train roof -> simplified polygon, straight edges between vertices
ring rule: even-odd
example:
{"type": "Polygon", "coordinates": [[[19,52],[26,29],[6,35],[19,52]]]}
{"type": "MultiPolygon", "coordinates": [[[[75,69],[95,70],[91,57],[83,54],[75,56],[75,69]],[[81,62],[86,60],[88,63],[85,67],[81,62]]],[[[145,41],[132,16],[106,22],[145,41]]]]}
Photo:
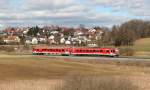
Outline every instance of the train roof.
{"type": "Polygon", "coordinates": [[[41,47],[43,46],[39,47],[40,46],[36,47],[32,47],[35,49],[48,49],[55,48],[56,49],[69,48],[82,49],[116,49],[118,48],[108,47],[53,47],[47,46],[41,47]]]}

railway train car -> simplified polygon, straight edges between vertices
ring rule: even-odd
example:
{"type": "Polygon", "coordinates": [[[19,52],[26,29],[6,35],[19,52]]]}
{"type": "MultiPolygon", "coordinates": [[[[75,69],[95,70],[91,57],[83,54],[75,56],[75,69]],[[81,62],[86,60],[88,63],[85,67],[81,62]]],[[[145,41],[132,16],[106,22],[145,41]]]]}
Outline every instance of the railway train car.
{"type": "Polygon", "coordinates": [[[69,55],[78,56],[84,56],[82,55],[86,56],[90,56],[88,55],[95,56],[110,56],[112,57],[119,56],[119,50],[115,48],[78,48],[74,47],[72,48],[33,48],[32,52],[34,56],[35,55],[62,55],[71,56],[69,55]]]}

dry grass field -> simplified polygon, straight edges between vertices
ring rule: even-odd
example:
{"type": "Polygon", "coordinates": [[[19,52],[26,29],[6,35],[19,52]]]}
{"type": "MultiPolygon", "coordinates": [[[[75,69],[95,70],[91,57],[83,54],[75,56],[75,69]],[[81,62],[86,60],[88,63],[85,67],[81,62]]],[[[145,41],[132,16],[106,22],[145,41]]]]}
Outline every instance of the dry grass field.
{"type": "Polygon", "coordinates": [[[135,40],[134,47],[133,47],[136,51],[135,55],[136,54],[138,56],[150,56],[150,38],[142,38],[144,39],[140,39],[136,41],[135,40]]]}
{"type": "MultiPolygon", "coordinates": [[[[82,87],[82,89],[73,89],[69,87],[72,90],[85,90],[86,85],[87,86],[92,85],[96,85],[96,86],[90,86],[95,88],[98,84],[99,84],[105,87],[109,87],[114,86],[118,88],[118,87],[122,90],[149,90],[150,86],[150,62],[148,61],[143,62],[139,61],[122,61],[124,62],[116,61],[101,61],[92,59],[90,60],[75,60],[72,58],[63,58],[61,59],[56,57],[38,56],[28,56],[4,55],[0,55],[0,90],[70,90],[65,87],[61,88],[59,87],[64,86],[68,86],[68,85],[73,87],[82,87]],[[136,86],[136,89],[130,88],[131,83],[135,86],[136,86]],[[92,84],[88,82],[95,82],[95,80],[100,80],[96,82],[98,83],[97,84],[92,84]],[[79,84],[73,83],[70,85],[67,83],[74,82],[80,83],[79,84]],[[126,80],[127,81],[123,81],[121,85],[120,84],[122,80],[126,80]],[[120,88],[123,87],[129,87],[125,89],[120,88]],[[68,79],[73,81],[70,81],[66,82],[68,79]]],[[[93,89],[94,90],[102,90],[104,89],[93,89]]],[[[87,90],[93,90],[90,88],[88,88],[87,90]]],[[[104,90],[109,90],[110,88],[108,88],[104,90]]],[[[120,89],[116,89],[114,90],[118,90],[120,89]]]]}

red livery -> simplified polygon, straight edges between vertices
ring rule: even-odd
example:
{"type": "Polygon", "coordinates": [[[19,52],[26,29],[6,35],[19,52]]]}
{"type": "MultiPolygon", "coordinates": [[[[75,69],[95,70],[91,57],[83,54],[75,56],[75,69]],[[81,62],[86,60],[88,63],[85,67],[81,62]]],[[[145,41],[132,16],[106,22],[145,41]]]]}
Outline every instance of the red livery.
{"type": "Polygon", "coordinates": [[[74,47],[72,48],[33,48],[32,53],[35,55],[69,55],[67,56],[71,55],[78,56],[85,55],[89,55],[104,56],[114,56],[112,57],[116,56],[119,56],[119,50],[115,48],[83,48],[83,47],[81,48],[77,47],[79,48],[74,47]]]}

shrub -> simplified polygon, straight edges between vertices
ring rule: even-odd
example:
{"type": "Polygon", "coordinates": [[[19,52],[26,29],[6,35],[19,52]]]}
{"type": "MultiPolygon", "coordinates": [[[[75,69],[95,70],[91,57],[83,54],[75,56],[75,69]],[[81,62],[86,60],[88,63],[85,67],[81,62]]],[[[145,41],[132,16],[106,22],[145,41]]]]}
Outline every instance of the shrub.
{"type": "Polygon", "coordinates": [[[130,81],[130,80],[120,78],[110,77],[105,77],[89,76],[80,76],[76,75],[78,76],[72,76],[66,79],[64,84],[61,88],[60,90],[138,90],[137,86],[134,86],[130,81]]]}
{"type": "Polygon", "coordinates": [[[8,47],[4,50],[7,52],[11,52],[15,51],[15,48],[13,47],[8,47]]]}
{"type": "Polygon", "coordinates": [[[133,56],[135,52],[133,48],[131,47],[121,47],[120,50],[120,55],[125,56],[133,56]]]}

